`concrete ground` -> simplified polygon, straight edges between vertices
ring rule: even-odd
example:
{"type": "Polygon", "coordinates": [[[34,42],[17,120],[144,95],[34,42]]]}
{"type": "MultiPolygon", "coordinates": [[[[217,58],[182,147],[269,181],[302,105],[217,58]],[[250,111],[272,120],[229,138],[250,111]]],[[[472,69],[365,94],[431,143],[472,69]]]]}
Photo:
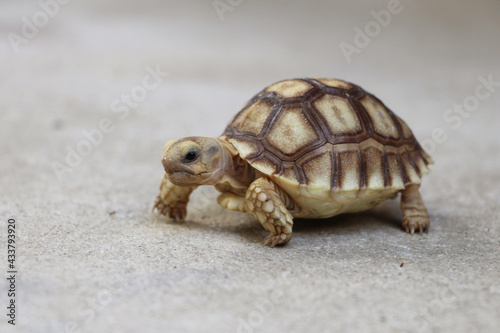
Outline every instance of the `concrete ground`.
{"type": "Polygon", "coordinates": [[[0,332],[498,332],[500,323],[500,215],[500,149],[498,112],[500,101],[500,3],[496,1],[413,1],[311,2],[289,1],[141,1],[63,1],[0,1],[1,52],[0,71],[0,217],[1,269],[7,277],[7,220],[12,216],[16,226],[16,326],[7,323],[10,284],[5,277],[0,281],[0,332]],[[432,220],[429,234],[409,236],[400,229],[399,199],[387,202],[369,212],[335,217],[330,219],[296,221],[292,242],[282,249],[261,246],[266,233],[256,220],[243,214],[225,211],[216,204],[213,188],[199,188],[192,199],[187,222],[180,224],[158,220],[151,210],[163,171],[159,160],[166,140],[191,135],[217,136],[244,102],[265,86],[278,80],[295,77],[336,77],[355,82],[376,95],[407,122],[435,161],[431,174],[423,180],[422,193],[432,220]]]}

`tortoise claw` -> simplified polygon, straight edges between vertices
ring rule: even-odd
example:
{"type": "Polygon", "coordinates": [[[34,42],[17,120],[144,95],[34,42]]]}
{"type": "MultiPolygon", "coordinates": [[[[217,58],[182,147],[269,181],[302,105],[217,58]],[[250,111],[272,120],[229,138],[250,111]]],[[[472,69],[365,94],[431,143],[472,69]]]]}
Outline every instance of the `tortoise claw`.
{"type": "Polygon", "coordinates": [[[425,221],[409,221],[409,222],[405,224],[404,222],[403,226],[404,230],[408,233],[413,234],[417,231],[422,235],[423,235],[423,233],[428,231],[428,227],[429,225],[428,221],[423,220],[425,221]]]}
{"type": "Polygon", "coordinates": [[[264,246],[269,245],[270,247],[274,247],[277,245],[285,245],[289,242],[291,238],[291,234],[287,234],[284,233],[280,234],[272,234],[266,237],[263,243],[264,246]]]}
{"type": "Polygon", "coordinates": [[[179,205],[171,204],[173,205],[168,205],[161,201],[162,200],[157,199],[153,208],[153,210],[157,209],[158,213],[158,217],[162,216],[162,215],[170,219],[172,219],[176,221],[183,221],[185,218],[187,214],[186,206],[185,204],[179,205]]]}

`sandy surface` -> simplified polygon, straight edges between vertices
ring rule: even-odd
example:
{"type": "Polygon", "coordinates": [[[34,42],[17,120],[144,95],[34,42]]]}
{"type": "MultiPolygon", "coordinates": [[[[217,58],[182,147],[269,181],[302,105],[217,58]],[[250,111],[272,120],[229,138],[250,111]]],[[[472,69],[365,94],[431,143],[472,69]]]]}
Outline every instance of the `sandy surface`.
{"type": "Polygon", "coordinates": [[[1,270],[7,276],[7,219],[12,216],[16,222],[16,327],[7,323],[8,290],[10,285],[5,278],[0,281],[1,332],[496,332],[500,323],[500,215],[500,150],[498,109],[500,104],[500,5],[497,1],[409,2],[393,7],[389,1],[337,2],[233,1],[220,18],[212,2],[152,1],[121,1],[73,1],[53,9],[46,25],[37,1],[0,2],[0,55],[0,217],[1,270]],[[399,199],[387,202],[369,212],[316,221],[296,221],[294,239],[287,247],[270,249],[261,245],[266,232],[252,217],[223,210],[215,202],[216,193],[209,187],[195,191],[186,223],[176,224],[156,219],[151,210],[163,170],[160,161],[163,145],[169,139],[191,135],[219,136],[231,116],[252,96],[266,85],[287,77],[338,77],[356,83],[375,94],[408,123],[436,162],[421,189],[432,220],[429,234],[410,236],[400,229],[399,199]],[[348,44],[358,50],[346,58],[341,48],[348,44]],[[22,17],[41,26],[31,31],[22,17]],[[367,27],[370,40],[356,36],[367,27]],[[126,99],[135,93],[136,101],[126,99]]]}

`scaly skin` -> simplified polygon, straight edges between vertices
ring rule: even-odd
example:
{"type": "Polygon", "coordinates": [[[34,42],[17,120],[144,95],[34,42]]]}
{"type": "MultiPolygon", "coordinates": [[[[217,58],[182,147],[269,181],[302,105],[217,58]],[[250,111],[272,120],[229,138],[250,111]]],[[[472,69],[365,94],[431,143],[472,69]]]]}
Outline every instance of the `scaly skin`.
{"type": "Polygon", "coordinates": [[[159,215],[163,215],[177,221],[181,221],[185,219],[187,212],[186,208],[189,200],[189,196],[196,187],[183,187],[175,185],[168,180],[167,173],[163,177],[160,187],[160,193],[157,197],[153,209],[158,211],[159,215]]]}
{"type": "Polygon", "coordinates": [[[403,215],[402,221],[402,225],[406,232],[413,234],[417,229],[421,234],[428,231],[430,223],[429,216],[427,211],[422,200],[419,190],[420,185],[413,184],[415,185],[410,185],[402,192],[401,201],[401,208],[403,215]]]}
{"type": "Polygon", "coordinates": [[[270,234],[265,239],[263,244],[273,247],[276,245],[284,245],[288,243],[292,237],[293,218],[284,204],[280,194],[284,195],[284,192],[279,190],[277,185],[264,176],[256,180],[251,184],[246,192],[245,199],[245,207],[246,211],[254,216],[270,234]]]}
{"type": "Polygon", "coordinates": [[[238,211],[246,213],[247,212],[245,206],[245,201],[244,197],[242,197],[233,193],[229,192],[224,192],[218,196],[217,201],[219,205],[226,209],[234,211],[238,211]]]}

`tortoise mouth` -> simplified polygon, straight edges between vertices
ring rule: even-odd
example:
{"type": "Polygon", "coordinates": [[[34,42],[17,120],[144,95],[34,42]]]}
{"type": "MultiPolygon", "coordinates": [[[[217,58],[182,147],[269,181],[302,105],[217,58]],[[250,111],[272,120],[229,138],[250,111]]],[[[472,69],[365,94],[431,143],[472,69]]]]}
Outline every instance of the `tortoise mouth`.
{"type": "Polygon", "coordinates": [[[183,164],[176,164],[169,168],[166,168],[166,172],[170,174],[176,174],[174,173],[182,174],[187,175],[185,176],[192,175],[196,175],[195,171],[190,167],[183,164]]]}
{"type": "Polygon", "coordinates": [[[195,173],[193,170],[187,171],[183,170],[181,171],[175,171],[168,173],[168,177],[169,181],[176,185],[181,186],[193,186],[205,184],[206,182],[210,180],[214,173],[206,172],[195,173]]]}
{"type": "Polygon", "coordinates": [[[191,170],[187,171],[184,170],[180,171],[175,171],[168,173],[168,177],[169,181],[176,185],[181,186],[191,186],[210,185],[214,185],[218,183],[223,177],[224,169],[220,169],[213,171],[205,171],[197,173],[191,170]]]}

